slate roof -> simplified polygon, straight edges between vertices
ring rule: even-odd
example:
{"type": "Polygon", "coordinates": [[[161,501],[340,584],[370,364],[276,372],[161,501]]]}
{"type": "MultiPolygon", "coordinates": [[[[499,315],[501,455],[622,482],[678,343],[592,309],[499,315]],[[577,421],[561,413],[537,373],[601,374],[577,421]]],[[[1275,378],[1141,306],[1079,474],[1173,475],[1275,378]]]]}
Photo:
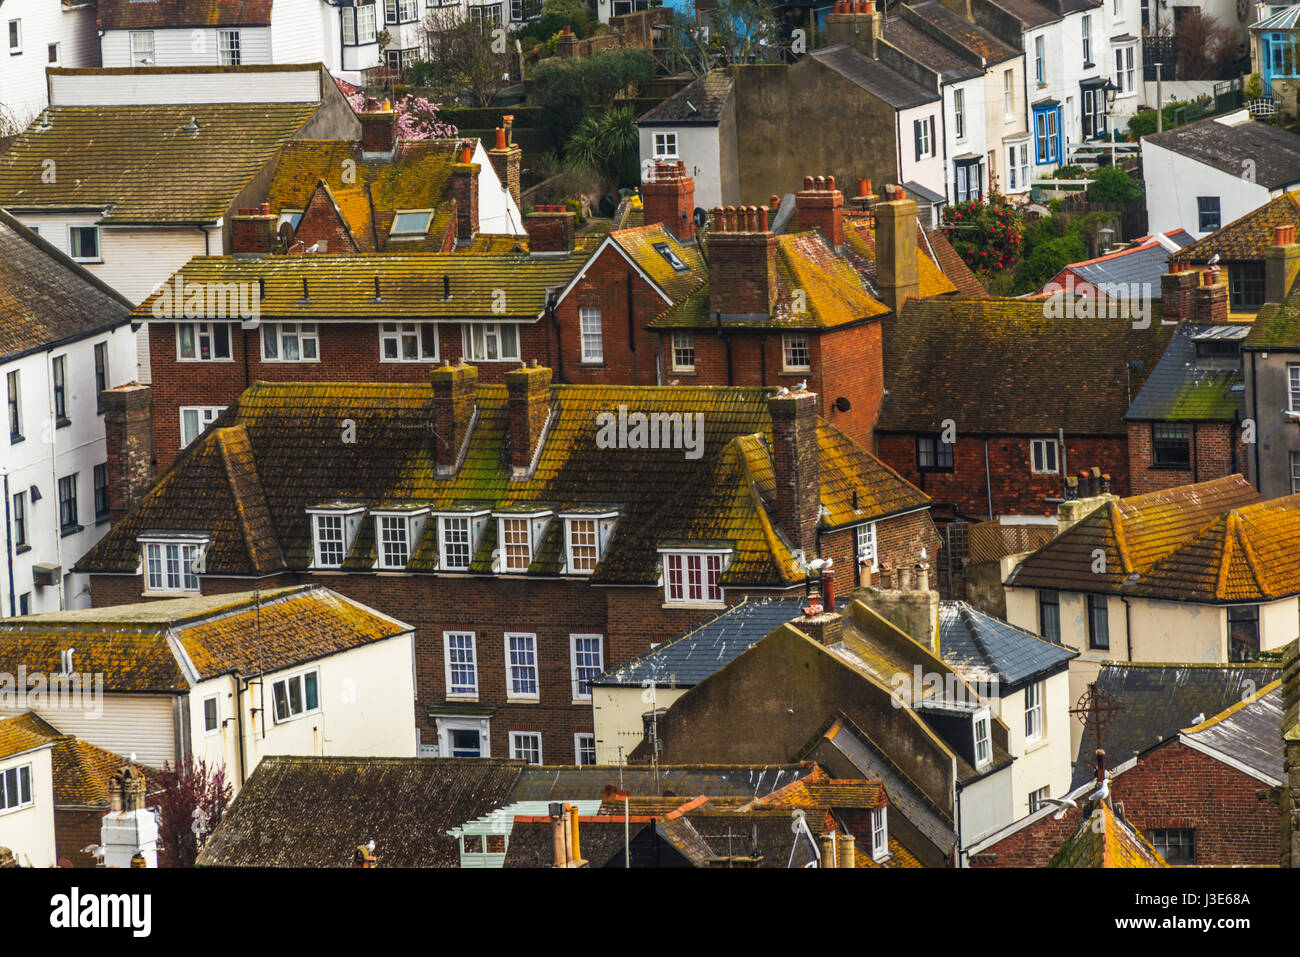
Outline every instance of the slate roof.
{"type": "Polygon", "coordinates": [[[128,765],[143,774],[147,785],[156,782],[161,772],[71,735],[63,733],[32,711],[0,722],[0,726],[14,722],[53,744],[52,763],[53,804],[57,808],[107,808],[110,804],[110,782],[113,776],[128,765]]]}
{"type": "Polygon", "coordinates": [[[728,71],[721,69],[714,69],[689,84],[639,117],[638,124],[648,126],[670,125],[677,126],[702,125],[717,125],[732,99],[734,79],[728,71]]]}
{"type": "MultiPolygon", "coordinates": [[[[1139,358],[1147,369],[1154,368],[1173,331],[1153,317],[1147,329],[1135,329],[1130,319],[1047,318],[1041,301],[1014,299],[908,299],[899,315],[884,320],[886,389],[877,428],[882,432],[939,433],[943,419],[954,419],[958,434],[1055,434],[1060,427],[1068,434],[1126,436],[1124,417],[1129,405],[1127,364],[1139,358]]],[[[1134,392],[1141,387],[1141,374],[1131,375],[1134,392]]]]}
{"type": "MultiPolygon", "coordinates": [[[[391,503],[424,504],[437,509],[469,504],[500,507],[526,504],[560,509],[597,504],[619,508],[618,525],[592,581],[647,584],[657,581],[660,544],[667,541],[730,542],[735,552],[721,583],[788,587],[803,580],[788,546],[775,529],[775,484],[768,445],[771,426],[766,389],[699,387],[551,386],[551,420],[531,478],[513,481],[507,467],[508,414],[505,385],[478,385],[476,395],[478,413],[459,472],[449,478],[437,478],[426,422],[432,387],[412,384],[257,383],[250,387],[216,425],[183,451],[131,514],[119,522],[78,564],[82,570],[132,574],[139,563],[138,535],[150,529],[209,533],[207,568],[216,575],[268,574],[286,568],[308,569],[313,553],[308,509],[342,499],[374,507],[391,503]],[[628,410],[705,416],[700,458],[692,461],[682,449],[599,448],[597,416],[623,407],[628,410]],[[244,483],[232,486],[232,464],[223,442],[242,448],[244,483]],[[355,422],[357,442],[340,442],[343,421],[355,422]],[[251,527],[247,518],[261,510],[266,520],[251,527]]],[[[858,523],[926,506],[930,499],[823,421],[818,427],[822,500],[827,526],[858,523]]],[[[528,573],[552,577],[561,573],[563,522],[551,521],[528,573]]],[[[374,521],[365,521],[344,563],[345,570],[370,571],[376,563],[374,521]]],[[[437,563],[436,522],[413,547],[408,571],[434,571],[437,563]]],[[[469,569],[491,575],[496,524],[491,522],[469,569]]]]}
{"type": "Polygon", "coordinates": [[[1281,728],[1283,705],[1283,694],[1280,681],[1260,688],[1256,697],[1238,701],[1219,714],[1183,731],[1181,739],[1194,746],[1246,766],[1274,785],[1281,783],[1285,777],[1281,728]]]}
{"type": "MultiPolygon", "coordinates": [[[[1117,699],[1124,709],[1112,715],[1112,722],[1103,730],[1102,741],[1108,767],[1113,767],[1194,725],[1197,715],[1216,716],[1242,702],[1244,695],[1260,692],[1281,677],[1281,667],[1262,664],[1105,663],[1096,677],[1097,688],[1117,699]]],[[[1091,718],[1085,723],[1073,772],[1072,787],[1080,786],[1095,774],[1096,735],[1091,718]]],[[[1272,731],[1280,750],[1280,716],[1272,731]]],[[[1241,720],[1249,723],[1264,714],[1264,708],[1241,720]]],[[[1222,743],[1222,731],[1202,740],[1222,743]]]]}
{"type": "Polygon", "coordinates": [[[991,5],[1004,11],[1021,23],[1023,29],[1038,27],[1060,20],[1063,14],[1055,3],[1040,3],[1035,0],[990,0],[991,5]]]}
{"type": "Polygon", "coordinates": [[[1247,161],[1254,164],[1254,183],[1271,191],[1300,183],[1300,136],[1269,124],[1253,120],[1229,124],[1221,121],[1226,117],[1214,117],[1144,137],[1142,142],[1152,144],[1233,176],[1240,176],[1247,161]]]}
{"type": "Polygon", "coordinates": [[[255,27],[271,26],[272,0],[153,0],[143,3],[136,0],[97,0],[97,25],[99,30],[130,29],[246,26],[255,27]]]}
{"type": "Polygon", "coordinates": [[[318,586],[297,586],[261,592],[259,605],[252,592],[183,598],[108,607],[47,613],[0,620],[0,672],[14,674],[21,665],[30,673],[58,674],[61,651],[74,647],[74,668],[78,674],[103,674],[105,692],[180,693],[200,681],[223,674],[277,670],[408,632],[411,628],[318,586]]]}
{"type": "Polygon", "coordinates": [[[524,762],[495,758],[263,757],[198,856],[197,866],[350,868],[355,848],[373,839],[380,867],[459,867],[459,846],[445,831],[506,804],[524,762]]]}
{"type": "Polygon", "coordinates": [[[319,106],[315,103],[199,104],[131,106],[53,107],[45,112],[51,126],[44,130],[38,120],[26,129],[0,159],[0,205],[11,210],[106,210],[101,222],[111,224],[210,224],[225,215],[235,198],[272,159],[279,148],[307,123],[319,106]],[[42,181],[45,161],[54,160],[57,175],[52,183],[42,181]],[[193,117],[198,131],[186,129],[193,117]]]}
{"type": "Polygon", "coordinates": [[[657,773],[648,765],[598,766],[547,766],[529,765],[522,770],[510,793],[510,801],[601,799],[608,784],[620,787],[635,796],[696,796],[704,793],[716,798],[731,797],[749,799],[764,796],[808,775],[815,766],[810,763],[782,765],[660,765],[657,773]]]}
{"type": "Polygon", "coordinates": [[[983,691],[991,680],[996,679],[998,695],[1004,696],[1031,682],[1063,670],[1078,653],[981,611],[964,601],[943,601],[939,611],[940,656],[986,697],[983,691]]]}
{"type": "MultiPolygon", "coordinates": [[[[1133,287],[1147,286],[1152,297],[1159,299],[1161,294],[1160,278],[1168,270],[1171,254],[1157,237],[1140,238],[1127,248],[1085,261],[1069,264],[1064,268],[1085,282],[1096,285],[1123,284],[1133,287]]],[[[1181,228],[1165,234],[1169,242],[1178,247],[1185,247],[1191,243],[1193,237],[1181,228]]]]}
{"type": "Polygon", "coordinates": [[[1239,364],[1230,368],[1212,365],[1198,366],[1195,337],[1208,327],[1183,323],[1178,326],[1168,346],[1125,415],[1126,421],[1234,421],[1234,417],[1245,410],[1244,378],[1239,364]]]}
{"type": "Polygon", "coordinates": [[[911,59],[938,75],[941,83],[953,83],[982,76],[984,71],[969,58],[960,54],[934,38],[925,30],[909,21],[904,14],[886,16],[883,20],[882,29],[883,39],[911,59]]]}
{"type": "Polygon", "coordinates": [[[1269,200],[1261,206],[1187,246],[1171,257],[1172,261],[1205,264],[1212,255],[1218,255],[1226,263],[1247,261],[1264,262],[1266,248],[1273,244],[1275,227],[1279,225],[1300,225],[1300,191],[1291,191],[1269,200]]]}
{"type": "Polygon", "coordinates": [[[1300,552],[1295,546],[1300,494],[1264,501],[1242,476],[1236,475],[1109,502],[1025,559],[1007,578],[1007,586],[1066,590],[1214,604],[1267,602],[1300,592],[1300,552]],[[1106,557],[1105,571],[1094,572],[1094,549],[1101,549],[1106,557]]]}
{"type": "Polygon", "coordinates": [[[841,44],[808,51],[809,57],[897,110],[907,109],[940,100],[939,94],[925,88],[877,60],[873,60],[848,44],[841,44]]]}
{"type": "Polygon", "coordinates": [[[1051,868],[1151,868],[1168,866],[1148,840],[1129,823],[1116,814],[1107,800],[1101,800],[1090,814],[1085,814],[1074,833],[1062,846],[1047,865],[1051,868]]]}
{"type": "Polygon", "coordinates": [[[973,23],[936,0],[925,0],[925,2],[908,5],[906,9],[927,22],[936,30],[958,43],[973,54],[982,58],[991,66],[1021,56],[1021,50],[1009,46],[979,24],[973,23]]]}
{"type": "Polygon", "coordinates": [[[0,209],[0,363],[37,350],[114,329],[126,323],[131,306],[129,301],[4,211],[0,209]]]}

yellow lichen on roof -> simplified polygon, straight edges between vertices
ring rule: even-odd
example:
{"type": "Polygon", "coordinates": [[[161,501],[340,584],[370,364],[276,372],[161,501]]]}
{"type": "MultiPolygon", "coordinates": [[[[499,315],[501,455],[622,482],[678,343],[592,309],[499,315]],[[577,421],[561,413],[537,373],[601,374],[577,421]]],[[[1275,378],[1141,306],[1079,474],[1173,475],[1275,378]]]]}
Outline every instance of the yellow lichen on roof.
{"type": "Polygon", "coordinates": [[[1049,862],[1048,867],[1059,868],[1147,868],[1168,867],[1167,863],[1141,833],[1117,816],[1106,798],[1096,802],[1090,813],[1086,813],[1074,833],[1061,847],[1049,862]]]}
{"type": "MultiPolygon", "coordinates": [[[[836,255],[818,232],[778,236],[778,268],[791,293],[802,291],[805,295],[806,308],[819,326],[829,328],[888,313],[888,307],[871,296],[864,286],[860,275],[849,261],[836,255]]],[[[798,313],[798,305],[791,301],[788,307],[792,313],[798,313]]]]}
{"type": "Polygon", "coordinates": [[[32,727],[20,716],[6,719],[0,719],[0,760],[7,759],[32,750],[50,745],[51,742],[48,737],[32,727]]]}
{"type": "Polygon", "coordinates": [[[610,236],[629,257],[674,301],[684,298],[708,280],[708,271],[698,245],[682,243],[661,224],[613,231],[610,236]],[[686,271],[679,271],[656,249],[656,245],[666,246],[686,267],[686,271]]]}
{"type": "MultiPolygon", "coordinates": [[[[925,298],[956,293],[956,286],[933,259],[923,231],[918,228],[917,263],[918,292],[920,297],[925,298]]],[[[852,250],[875,266],[876,262],[875,229],[864,221],[846,217],[844,221],[845,242],[852,250]]]]}

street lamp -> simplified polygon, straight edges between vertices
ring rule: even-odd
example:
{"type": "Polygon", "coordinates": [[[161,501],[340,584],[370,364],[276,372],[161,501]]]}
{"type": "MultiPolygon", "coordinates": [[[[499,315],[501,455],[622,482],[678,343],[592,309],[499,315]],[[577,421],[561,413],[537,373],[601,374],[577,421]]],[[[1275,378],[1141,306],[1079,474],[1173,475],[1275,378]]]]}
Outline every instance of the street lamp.
{"type": "Polygon", "coordinates": [[[1108,124],[1110,128],[1111,148],[1111,166],[1115,166],[1116,158],[1114,119],[1113,107],[1119,88],[1112,80],[1108,79],[1102,88],[1104,92],[1107,111],[1108,124]]]}

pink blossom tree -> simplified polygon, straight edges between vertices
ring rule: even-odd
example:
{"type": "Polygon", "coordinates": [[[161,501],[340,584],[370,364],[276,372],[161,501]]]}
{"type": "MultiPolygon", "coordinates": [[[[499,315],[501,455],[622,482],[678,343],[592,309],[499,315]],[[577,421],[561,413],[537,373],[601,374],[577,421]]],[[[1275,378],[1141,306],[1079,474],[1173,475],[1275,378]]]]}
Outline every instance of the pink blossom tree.
{"type": "MultiPolygon", "coordinates": [[[[438,117],[438,105],[423,97],[408,94],[395,103],[397,135],[399,139],[410,140],[440,139],[455,138],[458,134],[457,128],[452,124],[441,121],[438,117]]],[[[359,114],[365,111],[366,96],[360,92],[345,94],[354,111],[359,114]]]]}

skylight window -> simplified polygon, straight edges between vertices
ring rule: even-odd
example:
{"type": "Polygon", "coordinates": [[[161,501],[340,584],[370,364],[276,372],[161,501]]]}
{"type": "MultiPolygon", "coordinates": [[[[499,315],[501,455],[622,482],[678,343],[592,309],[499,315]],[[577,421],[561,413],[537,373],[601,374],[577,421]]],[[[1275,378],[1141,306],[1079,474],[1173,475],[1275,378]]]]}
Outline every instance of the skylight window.
{"type": "Polygon", "coordinates": [[[690,271],[690,267],[682,260],[677,256],[668,243],[661,242],[653,244],[655,251],[677,272],[686,272],[690,271]]]}
{"type": "Polygon", "coordinates": [[[432,215],[431,211],[401,211],[396,213],[390,232],[390,238],[408,238],[422,237],[426,235],[432,215]]]}

